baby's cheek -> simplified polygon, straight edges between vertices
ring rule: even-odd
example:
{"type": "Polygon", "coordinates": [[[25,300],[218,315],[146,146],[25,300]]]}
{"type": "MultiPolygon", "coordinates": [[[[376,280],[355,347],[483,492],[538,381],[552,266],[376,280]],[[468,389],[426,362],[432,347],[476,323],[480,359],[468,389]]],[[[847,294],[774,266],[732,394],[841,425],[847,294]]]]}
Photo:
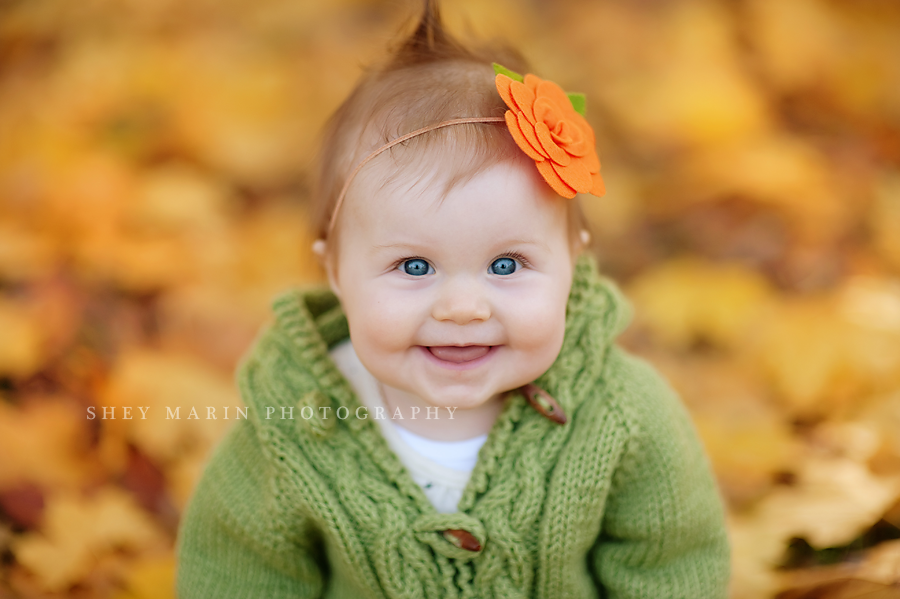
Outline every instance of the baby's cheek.
{"type": "Polygon", "coordinates": [[[375,299],[356,315],[357,322],[351,322],[351,332],[367,345],[378,347],[383,351],[400,350],[409,345],[416,329],[416,317],[413,310],[404,307],[402,302],[385,299],[375,299]]]}
{"type": "Polygon", "coordinates": [[[507,331],[513,344],[523,351],[543,353],[558,351],[563,339],[565,328],[565,302],[561,300],[560,295],[549,291],[528,294],[511,303],[507,320],[507,331]]]}

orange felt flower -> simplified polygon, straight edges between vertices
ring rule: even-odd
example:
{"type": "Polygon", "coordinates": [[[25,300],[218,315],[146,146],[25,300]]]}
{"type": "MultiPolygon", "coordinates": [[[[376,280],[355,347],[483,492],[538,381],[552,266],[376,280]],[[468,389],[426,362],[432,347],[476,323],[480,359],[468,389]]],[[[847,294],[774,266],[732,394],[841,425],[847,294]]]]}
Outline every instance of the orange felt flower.
{"type": "Polygon", "coordinates": [[[569,97],[557,84],[530,74],[525,75],[522,83],[502,73],[498,73],[495,80],[499,94],[509,108],[505,115],[509,130],[517,144],[528,156],[535,160],[539,172],[552,188],[563,197],[572,198],[578,193],[589,193],[599,196],[605,195],[605,187],[600,172],[600,163],[596,153],[594,133],[586,119],[576,111],[569,97]]]}

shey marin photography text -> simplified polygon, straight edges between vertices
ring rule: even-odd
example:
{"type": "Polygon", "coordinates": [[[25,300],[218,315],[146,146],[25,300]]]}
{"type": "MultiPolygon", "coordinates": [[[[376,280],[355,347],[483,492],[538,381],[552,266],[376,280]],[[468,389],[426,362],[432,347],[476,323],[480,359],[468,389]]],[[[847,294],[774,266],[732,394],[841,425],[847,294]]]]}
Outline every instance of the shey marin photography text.
{"type": "MultiPolygon", "coordinates": [[[[296,407],[266,406],[260,416],[265,419],[287,419],[292,420],[300,418],[308,420],[315,415],[321,419],[336,418],[342,420],[349,418],[384,420],[448,419],[453,420],[456,407],[426,407],[424,411],[415,406],[409,408],[405,413],[398,407],[392,412],[379,406],[371,410],[363,405],[352,411],[344,405],[334,409],[330,406],[321,406],[314,410],[311,406],[296,407]]],[[[246,406],[201,406],[199,409],[195,406],[164,407],[164,411],[159,409],[151,410],[151,406],[87,406],[86,411],[86,419],[114,420],[119,419],[125,420],[138,419],[145,420],[155,417],[168,420],[195,419],[215,420],[246,419],[251,408],[246,406]]]]}

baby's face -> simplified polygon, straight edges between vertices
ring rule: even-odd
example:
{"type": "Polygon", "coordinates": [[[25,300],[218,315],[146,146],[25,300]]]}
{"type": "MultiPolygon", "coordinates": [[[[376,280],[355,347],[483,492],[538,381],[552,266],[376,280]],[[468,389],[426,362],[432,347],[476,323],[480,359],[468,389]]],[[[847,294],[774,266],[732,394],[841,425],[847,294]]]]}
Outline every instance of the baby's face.
{"type": "Polygon", "coordinates": [[[563,342],[567,300],[572,282],[573,258],[567,228],[566,200],[553,193],[530,162],[496,164],[442,196],[442,181],[419,180],[411,190],[409,181],[384,186],[370,179],[359,178],[341,216],[338,254],[329,267],[332,287],[339,296],[348,319],[352,343],[363,365],[384,384],[415,395],[431,406],[467,409],[477,407],[499,394],[533,381],[554,363],[563,342]]]}

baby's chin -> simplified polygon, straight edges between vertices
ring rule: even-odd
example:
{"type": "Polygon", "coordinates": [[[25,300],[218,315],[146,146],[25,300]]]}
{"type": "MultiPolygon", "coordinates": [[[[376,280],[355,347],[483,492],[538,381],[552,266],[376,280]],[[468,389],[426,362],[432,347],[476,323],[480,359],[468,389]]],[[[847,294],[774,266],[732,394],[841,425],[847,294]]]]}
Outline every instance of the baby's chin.
{"type": "Polygon", "coordinates": [[[505,388],[499,389],[492,388],[482,389],[473,389],[462,386],[450,386],[438,390],[430,389],[410,389],[410,393],[420,398],[423,403],[433,407],[466,410],[478,408],[493,401],[500,401],[509,389],[505,388]]]}

